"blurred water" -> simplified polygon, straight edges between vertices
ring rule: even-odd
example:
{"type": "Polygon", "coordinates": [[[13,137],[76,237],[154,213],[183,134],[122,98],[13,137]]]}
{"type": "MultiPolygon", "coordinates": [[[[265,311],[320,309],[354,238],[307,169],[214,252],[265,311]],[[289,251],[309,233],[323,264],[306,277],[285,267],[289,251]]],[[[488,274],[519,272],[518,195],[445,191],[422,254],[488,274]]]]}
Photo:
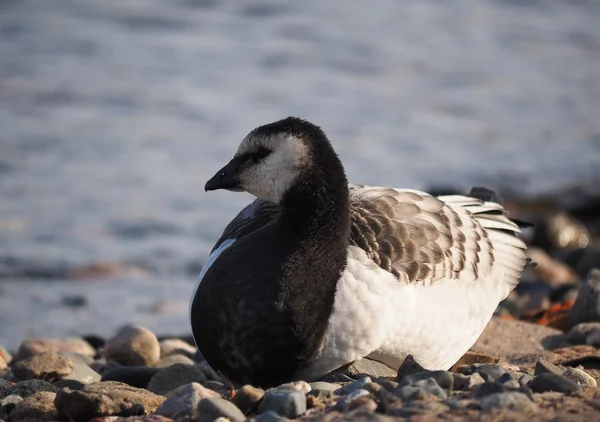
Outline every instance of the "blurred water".
{"type": "Polygon", "coordinates": [[[81,330],[111,333],[117,325],[136,320],[154,329],[178,333],[187,331],[187,302],[198,267],[228,220],[251,198],[246,194],[203,193],[204,182],[231,157],[242,137],[255,126],[292,114],[321,124],[342,157],[352,182],[416,188],[443,184],[464,187],[480,184],[512,187],[525,194],[552,191],[579,184],[593,185],[600,175],[600,2],[545,0],[451,1],[422,0],[332,1],[307,0],[300,2],[189,0],[133,0],[118,2],[83,0],[0,0],[0,275],[0,344],[14,346],[26,335],[67,335],[81,330]],[[127,277],[108,282],[31,282],[8,276],[16,264],[52,268],[101,261],[140,263],[149,271],[142,281],[127,277]],[[76,310],[67,307],[56,314],[38,298],[56,298],[70,291],[86,296],[88,305],[76,310]],[[148,301],[163,299],[185,304],[156,312],[150,319],[140,308],[148,301]]]}

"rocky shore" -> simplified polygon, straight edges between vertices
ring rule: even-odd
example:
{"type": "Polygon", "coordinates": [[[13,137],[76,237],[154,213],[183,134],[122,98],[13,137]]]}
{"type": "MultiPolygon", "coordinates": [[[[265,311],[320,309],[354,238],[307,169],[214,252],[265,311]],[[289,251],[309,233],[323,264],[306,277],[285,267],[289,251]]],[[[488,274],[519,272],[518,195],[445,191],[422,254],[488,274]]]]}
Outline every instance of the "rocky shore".
{"type": "Polygon", "coordinates": [[[600,233],[599,203],[593,200],[579,201],[577,207],[544,203],[544,211],[540,212],[540,202],[509,199],[505,203],[515,216],[534,222],[535,228],[524,231],[536,268],[524,274],[522,282],[498,308],[496,314],[472,349],[448,371],[426,371],[409,357],[397,371],[365,358],[314,383],[299,381],[264,390],[253,385],[234,385],[211,369],[188,337],[159,335],[139,325],[127,325],[106,338],[97,335],[62,339],[29,338],[12,350],[0,347],[0,422],[47,421],[234,421],[252,420],[267,422],[295,419],[311,421],[364,420],[533,421],[559,420],[563,421],[596,420],[600,414],[600,270],[595,268],[600,256],[597,240],[600,233]]]}
{"type": "Polygon", "coordinates": [[[600,391],[597,387],[600,376],[600,322],[579,323],[564,334],[561,330],[495,316],[477,344],[450,371],[426,371],[408,357],[397,372],[377,362],[365,359],[335,372],[316,382],[297,381],[266,390],[250,385],[233,385],[211,369],[187,338],[160,338],[141,326],[125,326],[111,338],[27,339],[13,355],[4,349],[0,349],[0,420],[10,422],[39,421],[107,422],[120,421],[252,421],[269,422],[295,419],[315,421],[354,420],[440,420],[463,421],[490,420],[592,420],[600,415],[600,391]]]}

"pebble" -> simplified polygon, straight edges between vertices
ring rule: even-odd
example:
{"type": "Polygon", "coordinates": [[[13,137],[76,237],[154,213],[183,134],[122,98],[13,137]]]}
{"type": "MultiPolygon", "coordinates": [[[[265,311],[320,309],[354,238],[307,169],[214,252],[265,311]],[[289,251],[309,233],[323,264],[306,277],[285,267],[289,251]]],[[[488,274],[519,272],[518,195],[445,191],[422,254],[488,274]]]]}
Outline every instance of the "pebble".
{"type": "Polygon", "coordinates": [[[387,390],[391,392],[395,390],[399,385],[399,383],[395,381],[387,379],[381,379],[377,380],[377,383],[387,390]]]}
{"type": "Polygon", "coordinates": [[[380,362],[367,358],[362,358],[332,372],[330,375],[345,374],[352,378],[355,378],[361,376],[382,377],[396,377],[397,371],[380,362]]]}
{"type": "Polygon", "coordinates": [[[20,396],[24,398],[34,394],[41,391],[57,392],[59,388],[48,382],[43,380],[32,379],[30,380],[22,381],[15,384],[5,391],[5,396],[12,395],[16,395],[20,396]]]}
{"type": "Polygon", "coordinates": [[[482,397],[496,393],[506,392],[507,388],[503,385],[498,383],[489,382],[485,382],[478,385],[473,389],[473,396],[477,398],[482,397]]]}
{"type": "Polygon", "coordinates": [[[561,374],[566,378],[577,383],[582,386],[597,387],[597,383],[595,379],[584,371],[580,369],[576,368],[568,368],[561,374]]]}
{"type": "Polygon", "coordinates": [[[533,380],[528,385],[533,391],[539,393],[549,391],[554,391],[569,394],[580,392],[582,387],[564,376],[552,373],[542,373],[542,374],[535,376],[533,380]]]}
{"type": "MultiPolygon", "coordinates": [[[[9,364],[10,364],[13,358],[11,353],[9,353],[7,349],[1,346],[0,347],[0,363],[3,362],[8,365],[9,364]]],[[[2,369],[1,367],[0,370],[2,369]]]]}
{"type": "Polygon", "coordinates": [[[16,360],[21,360],[26,359],[34,355],[46,352],[52,352],[67,351],[91,357],[95,356],[96,350],[84,340],[80,338],[69,338],[64,340],[32,338],[25,341],[21,344],[16,357],[16,360]]]}
{"type": "Polygon", "coordinates": [[[470,375],[465,375],[458,373],[452,373],[453,379],[453,388],[462,391],[471,390],[476,387],[476,386],[485,382],[484,378],[478,373],[476,372],[470,375]]]}
{"type": "Polygon", "coordinates": [[[188,418],[190,420],[196,420],[198,417],[198,406],[201,401],[208,398],[220,398],[219,394],[213,391],[208,389],[197,383],[190,383],[177,388],[169,393],[167,398],[156,411],[157,414],[163,416],[176,420],[188,418]]]}
{"type": "Polygon", "coordinates": [[[267,411],[257,416],[254,420],[254,422],[284,422],[289,421],[289,419],[281,416],[275,412],[273,411],[267,411]]]}
{"type": "Polygon", "coordinates": [[[453,388],[454,378],[452,373],[447,371],[424,371],[420,372],[406,376],[400,380],[399,386],[401,387],[413,384],[419,381],[429,379],[434,379],[439,386],[447,390],[452,390],[453,388]]]}
{"type": "Polygon", "coordinates": [[[159,344],[160,350],[160,357],[163,358],[175,354],[180,354],[191,358],[195,355],[197,351],[196,347],[181,339],[175,338],[161,340],[159,344]]]}
{"type": "Polygon", "coordinates": [[[98,416],[133,416],[156,412],[166,398],[145,390],[132,387],[122,383],[110,381],[85,385],[81,391],[58,390],[56,397],[55,405],[62,419],[77,421],[81,420],[86,421],[98,416]]]}
{"type": "Polygon", "coordinates": [[[231,400],[243,413],[247,415],[256,409],[258,404],[262,399],[265,393],[265,390],[249,385],[245,385],[237,390],[237,391],[231,400]]]}
{"type": "Polygon", "coordinates": [[[527,373],[522,373],[519,379],[519,384],[522,386],[528,385],[534,378],[535,377],[527,373]]]}
{"type": "Polygon", "coordinates": [[[501,365],[497,364],[481,364],[479,365],[475,365],[475,372],[479,373],[486,382],[494,382],[508,371],[501,365]]]}
{"type": "Polygon", "coordinates": [[[519,392],[505,392],[501,393],[495,393],[483,397],[480,404],[483,411],[488,412],[494,409],[507,409],[515,411],[527,411],[536,408],[536,406],[526,394],[519,392]]]}
{"type": "Polygon", "coordinates": [[[44,352],[16,362],[12,368],[13,373],[19,380],[40,379],[52,382],[63,378],[72,372],[74,364],[72,360],[60,355],[55,352],[44,352]]]}
{"type": "Polygon", "coordinates": [[[407,355],[398,369],[396,376],[397,380],[404,378],[405,376],[425,371],[425,369],[416,361],[412,355],[407,355]]]}
{"type": "Polygon", "coordinates": [[[308,394],[311,390],[311,388],[310,384],[305,381],[293,381],[295,382],[291,382],[279,385],[279,386],[275,388],[278,390],[286,390],[299,391],[305,394],[308,394]]]}
{"type": "Polygon", "coordinates": [[[109,369],[104,371],[101,380],[104,381],[116,381],[124,383],[136,388],[147,388],[148,385],[153,376],[160,372],[160,369],[156,368],[141,366],[125,366],[109,369]]]}
{"type": "Polygon", "coordinates": [[[165,394],[183,385],[195,382],[201,384],[205,383],[207,380],[205,375],[193,366],[180,364],[177,364],[161,369],[158,373],[153,376],[148,384],[147,389],[157,394],[165,394]]]}
{"type": "Polygon", "coordinates": [[[540,359],[536,364],[535,368],[534,373],[535,376],[539,375],[543,373],[552,373],[560,375],[562,374],[563,370],[557,366],[548,361],[544,359],[540,359]]]}
{"type": "Polygon", "coordinates": [[[587,340],[589,336],[595,333],[600,331],[600,322],[584,322],[576,325],[568,332],[568,339],[571,343],[578,344],[587,344],[587,340]]]}
{"type": "Polygon", "coordinates": [[[177,364],[182,364],[192,366],[196,363],[192,359],[187,356],[183,354],[172,354],[164,357],[159,360],[154,366],[158,368],[162,368],[170,366],[177,364]]]}
{"type": "Polygon", "coordinates": [[[360,379],[352,382],[342,387],[334,393],[340,395],[344,395],[352,392],[353,391],[361,389],[366,385],[364,384],[370,383],[372,382],[371,378],[367,376],[360,379]]]}
{"type": "Polygon", "coordinates": [[[157,363],[160,358],[160,346],[156,335],[149,330],[143,327],[134,325],[122,328],[117,334],[106,342],[103,353],[107,360],[112,359],[123,365],[130,366],[151,366],[157,363]]]}
{"type": "Polygon", "coordinates": [[[243,422],[246,418],[244,414],[231,402],[222,398],[206,398],[200,402],[197,408],[198,414],[197,422],[212,422],[218,418],[223,417],[232,422],[243,422]]]}
{"type": "Polygon", "coordinates": [[[63,380],[71,380],[78,381],[84,384],[88,384],[101,381],[101,375],[82,362],[76,361],[74,364],[73,369],[71,373],[63,377],[63,380]]]}
{"type": "Polygon", "coordinates": [[[284,417],[295,418],[305,413],[307,408],[306,403],[306,396],[301,392],[297,391],[272,389],[266,391],[258,407],[257,412],[259,414],[269,411],[273,411],[284,417]]]}
{"type": "Polygon", "coordinates": [[[59,415],[54,405],[54,401],[56,396],[56,392],[41,391],[30,396],[17,403],[10,414],[10,421],[13,422],[46,421],[55,421],[59,419],[59,415]]]}
{"type": "Polygon", "coordinates": [[[448,397],[446,392],[439,385],[434,378],[428,378],[424,379],[418,380],[407,385],[401,386],[393,393],[404,401],[419,399],[427,399],[427,395],[432,395],[442,400],[447,399],[448,397]]]}

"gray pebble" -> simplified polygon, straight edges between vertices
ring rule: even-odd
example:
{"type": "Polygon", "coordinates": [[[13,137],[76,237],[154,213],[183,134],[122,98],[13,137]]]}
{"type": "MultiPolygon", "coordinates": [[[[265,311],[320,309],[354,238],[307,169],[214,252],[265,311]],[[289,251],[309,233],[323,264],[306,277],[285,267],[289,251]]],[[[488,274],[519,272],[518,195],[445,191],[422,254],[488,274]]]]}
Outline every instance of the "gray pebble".
{"type": "Polygon", "coordinates": [[[101,381],[101,375],[92,369],[86,364],[81,361],[74,361],[73,369],[71,373],[63,377],[63,380],[71,380],[78,381],[84,384],[88,384],[101,381]]]}
{"type": "Polygon", "coordinates": [[[536,364],[535,368],[534,373],[535,376],[539,375],[543,373],[552,373],[560,375],[562,374],[563,370],[557,366],[548,361],[544,359],[540,359],[536,364]]]}
{"type": "Polygon", "coordinates": [[[156,411],[157,414],[166,417],[176,420],[188,418],[194,421],[198,416],[198,407],[201,401],[208,398],[220,398],[219,394],[209,390],[197,383],[191,383],[182,386],[170,392],[167,398],[156,411]]]}
{"type": "Polygon", "coordinates": [[[289,419],[281,416],[275,412],[273,411],[267,411],[257,416],[254,420],[256,422],[282,422],[289,421],[289,419]]]}
{"type": "Polygon", "coordinates": [[[519,392],[504,392],[502,393],[496,393],[488,395],[482,398],[481,405],[482,410],[487,412],[496,409],[507,409],[517,411],[525,411],[536,407],[536,406],[527,395],[519,392]]]}
{"type": "Polygon", "coordinates": [[[15,408],[17,404],[21,402],[23,398],[17,395],[9,395],[0,401],[0,419],[9,419],[9,416],[15,408]]]}
{"type": "Polygon", "coordinates": [[[143,366],[120,366],[112,369],[105,370],[101,379],[103,381],[120,381],[133,387],[142,388],[147,388],[148,385],[153,376],[157,374],[161,369],[143,366]]]}
{"type": "Polygon", "coordinates": [[[244,414],[234,404],[227,400],[222,398],[206,398],[200,402],[197,408],[198,414],[197,422],[211,422],[220,417],[224,417],[233,422],[243,422],[246,418],[244,414]]]}
{"type": "Polygon", "coordinates": [[[148,390],[154,392],[154,393],[163,395],[183,385],[195,382],[201,384],[205,383],[207,381],[205,375],[193,366],[180,364],[176,364],[162,369],[155,375],[151,379],[147,387],[148,390]]]}
{"type": "Polygon", "coordinates": [[[75,380],[67,379],[62,379],[52,384],[60,389],[62,389],[67,388],[74,391],[78,391],[83,389],[85,385],[85,384],[79,381],[75,380]]]}
{"type": "Polygon", "coordinates": [[[539,393],[549,391],[554,391],[566,394],[578,393],[583,388],[576,383],[561,375],[550,373],[544,373],[535,377],[528,385],[533,391],[539,393]]]}
{"type": "Polygon", "coordinates": [[[333,396],[335,391],[341,389],[341,385],[339,384],[324,382],[320,381],[311,383],[310,382],[311,390],[308,394],[310,396],[314,396],[322,399],[329,398],[333,396]]]}
{"type": "Polygon", "coordinates": [[[267,390],[258,407],[257,411],[258,415],[268,411],[273,411],[282,416],[290,418],[295,418],[305,413],[306,411],[306,397],[302,392],[289,390],[267,390]]]}
{"type": "Polygon", "coordinates": [[[483,379],[487,382],[494,382],[508,371],[502,366],[497,364],[481,364],[476,366],[475,371],[481,375],[483,379]]]}
{"type": "Polygon", "coordinates": [[[335,393],[339,395],[344,395],[356,390],[362,389],[367,383],[371,383],[372,381],[370,377],[364,377],[360,379],[353,382],[342,387],[338,390],[335,393]]]}
{"type": "Polygon", "coordinates": [[[354,382],[355,380],[356,379],[352,378],[345,374],[337,374],[333,373],[335,374],[329,374],[324,377],[319,381],[322,381],[332,383],[341,383],[354,382]]]}
{"type": "Polygon", "coordinates": [[[175,364],[183,364],[192,366],[196,363],[193,360],[187,356],[182,354],[171,354],[160,359],[154,366],[158,368],[162,368],[174,365],[175,364]]]}
{"type": "Polygon", "coordinates": [[[485,382],[478,385],[473,389],[473,397],[482,397],[493,394],[498,393],[502,393],[507,391],[507,388],[501,384],[497,383],[489,382],[485,382]]]}
{"type": "Polygon", "coordinates": [[[424,371],[414,374],[408,375],[401,379],[399,386],[401,387],[413,384],[419,381],[429,379],[434,379],[438,386],[451,391],[453,388],[454,378],[451,372],[445,371],[424,371]]]}

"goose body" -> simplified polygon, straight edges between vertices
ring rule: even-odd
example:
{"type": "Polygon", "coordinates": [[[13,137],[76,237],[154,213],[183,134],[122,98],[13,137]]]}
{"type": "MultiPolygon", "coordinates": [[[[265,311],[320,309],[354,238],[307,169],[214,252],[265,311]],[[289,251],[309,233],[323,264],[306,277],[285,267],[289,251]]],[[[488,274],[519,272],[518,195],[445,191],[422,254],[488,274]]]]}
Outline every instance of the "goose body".
{"type": "Polygon", "coordinates": [[[516,286],[526,265],[525,244],[517,235],[520,226],[506,217],[502,205],[488,201],[490,191],[479,189],[466,196],[434,196],[415,190],[365,186],[347,183],[342,164],[321,129],[295,117],[255,128],[242,142],[233,160],[207,183],[206,189],[246,190],[258,197],[231,221],[216,244],[202,270],[191,303],[190,316],[195,342],[210,365],[233,381],[269,386],[295,379],[314,380],[346,364],[367,356],[396,369],[409,353],[426,369],[448,369],[473,345],[489,321],[499,302],[516,286]]]}

